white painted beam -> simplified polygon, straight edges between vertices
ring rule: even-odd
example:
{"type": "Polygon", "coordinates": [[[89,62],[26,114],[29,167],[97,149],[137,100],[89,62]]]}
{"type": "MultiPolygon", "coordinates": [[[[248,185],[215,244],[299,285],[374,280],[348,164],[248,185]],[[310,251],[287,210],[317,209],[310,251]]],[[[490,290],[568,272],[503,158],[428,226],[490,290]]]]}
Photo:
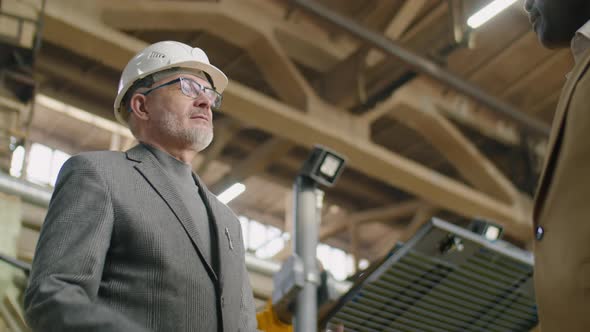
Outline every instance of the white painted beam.
{"type": "Polygon", "coordinates": [[[424,203],[420,201],[413,200],[386,207],[373,209],[351,214],[340,220],[335,220],[322,226],[320,230],[320,241],[346,230],[348,228],[354,226],[358,226],[364,223],[373,222],[389,222],[413,214],[424,203]]]}
{"type": "Polygon", "coordinates": [[[245,159],[233,166],[230,172],[210,187],[210,190],[216,194],[221,192],[233,184],[242,181],[252,175],[262,173],[270,164],[286,154],[294,145],[293,143],[281,138],[272,138],[256,149],[245,159]]]}
{"type": "MultiPolygon", "coordinates": [[[[401,37],[403,33],[422,10],[428,1],[426,0],[414,0],[412,1],[405,1],[401,8],[385,29],[384,34],[388,39],[397,40],[401,37]]],[[[367,66],[372,67],[384,59],[385,55],[377,49],[371,49],[365,60],[367,66]]]]}
{"type": "Polygon", "coordinates": [[[432,101],[425,99],[420,100],[412,99],[407,101],[412,107],[399,107],[392,114],[398,121],[413,129],[442,154],[449,163],[453,165],[464,178],[476,188],[506,203],[514,204],[520,194],[516,188],[487,157],[483,155],[473,143],[467,138],[462,133],[456,126],[438,112],[432,101]]]}
{"type": "Polygon", "coordinates": [[[214,133],[214,138],[211,144],[204,152],[204,159],[200,162],[196,168],[196,173],[202,176],[207,170],[213,161],[218,159],[224,148],[228,145],[238,132],[242,129],[242,125],[231,118],[227,117],[220,120],[215,120],[214,133]]]}
{"type": "Polygon", "coordinates": [[[230,26],[225,26],[222,21],[218,21],[222,15],[229,19],[249,22],[255,29],[268,35],[273,34],[289,56],[296,61],[314,69],[323,72],[345,58],[357,48],[358,42],[349,38],[340,38],[336,39],[323,29],[305,22],[292,22],[284,19],[282,9],[266,0],[226,0],[215,3],[211,3],[179,1],[138,1],[119,0],[115,1],[104,1],[102,19],[106,24],[117,29],[130,30],[142,30],[151,29],[175,31],[181,31],[203,29],[207,26],[214,29],[225,38],[237,43],[249,44],[254,39],[250,31],[235,30],[230,26]]]}

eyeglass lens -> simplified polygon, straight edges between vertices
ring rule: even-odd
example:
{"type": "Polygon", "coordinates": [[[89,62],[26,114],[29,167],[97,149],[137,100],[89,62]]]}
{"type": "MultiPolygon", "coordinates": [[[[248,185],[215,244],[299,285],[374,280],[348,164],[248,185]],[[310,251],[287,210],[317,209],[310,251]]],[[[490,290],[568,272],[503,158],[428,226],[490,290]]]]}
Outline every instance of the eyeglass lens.
{"type": "Polygon", "coordinates": [[[211,107],[215,109],[219,108],[221,104],[222,97],[219,93],[212,89],[204,86],[193,80],[186,78],[181,78],[181,89],[184,94],[192,98],[196,98],[202,93],[208,98],[211,103],[211,107]]]}

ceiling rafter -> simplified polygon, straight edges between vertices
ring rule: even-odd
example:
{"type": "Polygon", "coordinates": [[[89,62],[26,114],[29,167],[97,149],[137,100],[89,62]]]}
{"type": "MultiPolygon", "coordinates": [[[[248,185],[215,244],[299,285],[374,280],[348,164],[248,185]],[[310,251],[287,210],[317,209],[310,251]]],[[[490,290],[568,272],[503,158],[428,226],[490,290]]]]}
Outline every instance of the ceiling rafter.
{"type": "Polygon", "coordinates": [[[279,158],[285,155],[294,145],[292,142],[278,137],[273,137],[258,147],[254,149],[252,153],[245,159],[232,166],[231,171],[209,187],[213,193],[219,193],[231,186],[234,183],[242,181],[248,177],[254,175],[264,172],[265,169],[279,158]]]}
{"type": "Polygon", "coordinates": [[[82,70],[70,66],[66,66],[68,60],[61,61],[44,56],[39,56],[36,60],[36,67],[41,70],[66,80],[86,89],[93,91],[101,97],[107,100],[114,100],[116,93],[116,89],[109,87],[110,81],[104,79],[95,75],[90,74],[94,78],[91,80],[88,79],[88,74],[82,70]]]}
{"type": "MultiPolygon", "coordinates": [[[[283,50],[275,37],[273,27],[269,22],[260,22],[258,14],[242,2],[227,2],[234,5],[224,5],[216,3],[201,2],[193,3],[197,10],[189,11],[190,5],[185,2],[166,2],[156,1],[128,2],[124,1],[112,2],[108,1],[103,4],[102,20],[120,28],[127,28],[121,23],[132,22],[137,24],[149,22],[150,29],[158,28],[158,23],[165,27],[171,24],[178,26],[183,22],[190,23],[190,30],[204,30],[246,50],[280,98],[290,105],[302,110],[307,110],[308,100],[314,92],[283,50]]],[[[114,63],[108,63],[111,67],[114,63]]]]}
{"type": "Polygon", "coordinates": [[[334,220],[330,222],[326,221],[325,225],[320,228],[320,241],[326,239],[346,230],[354,225],[358,226],[370,222],[391,222],[403,217],[413,214],[425,202],[418,200],[411,200],[390,206],[372,209],[358,212],[347,215],[344,222],[341,220],[334,220]]]}
{"type": "Polygon", "coordinates": [[[420,76],[395,91],[390,97],[385,99],[379,103],[373,108],[362,115],[362,118],[369,122],[373,122],[380,117],[390,113],[396,107],[403,104],[402,100],[414,99],[418,100],[426,98],[432,101],[440,111],[447,117],[464,125],[478,130],[481,134],[504,144],[512,146],[519,146],[521,143],[521,134],[516,126],[494,116],[486,109],[480,106],[469,98],[449,90],[437,83],[425,77],[420,76]]]}
{"type": "MultiPolygon", "coordinates": [[[[384,31],[385,36],[393,40],[398,40],[423,9],[427,2],[427,0],[414,0],[412,1],[406,1],[402,6],[388,25],[384,31]]],[[[380,51],[375,49],[371,49],[365,58],[365,62],[368,67],[372,67],[381,61],[387,56],[380,51]]]]}
{"type": "MultiPolygon", "coordinates": [[[[363,181],[358,181],[358,179],[344,175],[339,178],[337,187],[339,191],[343,191],[349,193],[354,193],[365,198],[375,204],[382,205],[391,201],[391,196],[384,194],[384,191],[379,190],[363,181]]],[[[302,167],[303,160],[291,154],[285,154],[280,160],[276,160],[273,164],[283,167],[294,174],[302,167]]],[[[253,151],[258,144],[251,140],[244,139],[232,143],[240,148],[249,151],[253,151]]],[[[292,188],[293,183],[284,184],[289,188],[292,188]]]]}
{"type": "Polygon", "coordinates": [[[390,234],[384,237],[372,246],[369,250],[371,253],[371,257],[378,259],[387,254],[394,246],[398,242],[406,242],[425,224],[436,214],[437,210],[433,207],[427,204],[422,204],[417,210],[409,224],[402,230],[398,231],[394,231],[390,234]]]}
{"type": "MultiPolygon", "coordinates": [[[[364,101],[367,99],[365,78],[368,72],[365,68],[374,66],[387,58],[384,54],[375,49],[369,49],[363,45],[345,59],[341,61],[324,74],[319,84],[323,91],[322,95],[329,101],[337,105],[344,107],[348,107],[356,100],[364,101]]],[[[393,39],[398,39],[412,21],[408,15],[416,15],[416,10],[421,8],[421,0],[406,2],[394,18],[386,29],[386,37],[393,39]]]]}
{"type": "Polygon", "coordinates": [[[535,103],[531,103],[530,108],[530,113],[539,116],[541,115],[541,112],[548,108],[548,107],[557,105],[557,102],[559,98],[561,92],[559,90],[555,90],[554,92],[547,95],[543,98],[539,100],[535,103]]]}
{"type": "Polygon", "coordinates": [[[197,174],[204,174],[211,165],[213,161],[218,159],[224,149],[232,140],[239,131],[243,129],[243,125],[228,117],[215,121],[214,134],[215,139],[213,140],[211,144],[204,152],[204,158],[197,166],[193,165],[197,174]]]}
{"type": "MultiPolygon", "coordinates": [[[[345,215],[340,214],[330,215],[322,222],[319,232],[319,241],[321,242],[352,228],[359,227],[364,224],[374,222],[378,222],[391,223],[401,218],[409,216],[413,214],[422,206],[427,203],[419,200],[410,200],[394,205],[377,208],[353,213],[345,215]]],[[[273,257],[273,259],[280,260],[284,260],[291,254],[292,244],[290,241],[282,250],[273,257]]]]}
{"type": "Polygon", "coordinates": [[[484,156],[470,140],[466,138],[456,126],[439,113],[434,103],[426,98],[409,98],[405,97],[403,103],[409,107],[398,107],[395,112],[389,114],[408,127],[412,128],[443,155],[459,172],[464,178],[477,188],[488,194],[509,204],[514,204],[519,201],[520,194],[516,188],[497,168],[493,163],[484,156]]]}
{"type": "Polygon", "coordinates": [[[190,30],[199,29],[206,25],[213,27],[225,38],[231,38],[238,43],[243,42],[249,44],[252,40],[251,31],[232,30],[230,26],[223,26],[213,14],[222,15],[234,20],[245,22],[250,20],[250,26],[267,35],[273,35],[293,60],[319,71],[324,71],[343,59],[357,48],[360,43],[350,38],[335,38],[321,28],[311,25],[282,19],[281,8],[274,8],[268,1],[246,0],[226,0],[216,3],[210,3],[178,1],[117,1],[105,1],[102,18],[107,25],[118,29],[131,30],[151,29],[166,30],[190,30]]]}
{"type": "Polygon", "coordinates": [[[506,89],[500,92],[499,96],[504,99],[510,98],[513,94],[525,88],[534,82],[538,80],[543,79],[546,74],[546,71],[565,60],[571,61],[571,55],[569,50],[564,50],[562,51],[554,52],[546,58],[539,64],[537,64],[536,68],[520,78],[516,81],[506,87],[506,89]]]}

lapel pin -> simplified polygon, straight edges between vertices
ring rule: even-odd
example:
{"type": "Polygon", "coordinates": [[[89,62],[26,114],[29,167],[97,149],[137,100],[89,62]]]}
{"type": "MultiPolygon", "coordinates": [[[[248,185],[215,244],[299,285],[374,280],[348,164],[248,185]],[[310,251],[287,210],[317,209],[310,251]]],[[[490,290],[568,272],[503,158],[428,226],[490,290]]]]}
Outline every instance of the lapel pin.
{"type": "Polygon", "coordinates": [[[225,233],[229,243],[229,246],[230,250],[233,250],[233,245],[230,235],[229,229],[226,226],[225,228],[225,233]]]}

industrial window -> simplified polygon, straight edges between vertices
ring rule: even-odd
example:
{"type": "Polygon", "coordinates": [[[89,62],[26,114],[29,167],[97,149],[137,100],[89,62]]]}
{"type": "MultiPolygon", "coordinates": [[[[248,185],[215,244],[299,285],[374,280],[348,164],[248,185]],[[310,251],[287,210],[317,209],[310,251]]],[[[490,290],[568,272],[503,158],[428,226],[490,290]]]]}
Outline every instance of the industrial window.
{"type": "MultiPolygon", "coordinates": [[[[252,220],[244,216],[239,217],[241,225],[245,248],[259,258],[270,259],[282,250],[285,246],[290,238],[290,233],[282,231],[275,226],[263,224],[255,220],[252,220]]],[[[353,256],[341,249],[333,247],[329,245],[320,243],[317,249],[317,256],[322,265],[338,280],[344,280],[355,272],[353,256]]],[[[360,259],[358,268],[362,270],[369,266],[369,262],[365,259],[360,259]]]]}
{"type": "MultiPolygon", "coordinates": [[[[70,155],[62,151],[48,147],[42,144],[34,143],[31,146],[26,167],[24,179],[38,184],[45,185],[54,186],[60,169],[70,155]]],[[[10,175],[17,177],[22,177],[25,155],[25,150],[21,145],[14,150],[11,162],[10,175]]]]}

